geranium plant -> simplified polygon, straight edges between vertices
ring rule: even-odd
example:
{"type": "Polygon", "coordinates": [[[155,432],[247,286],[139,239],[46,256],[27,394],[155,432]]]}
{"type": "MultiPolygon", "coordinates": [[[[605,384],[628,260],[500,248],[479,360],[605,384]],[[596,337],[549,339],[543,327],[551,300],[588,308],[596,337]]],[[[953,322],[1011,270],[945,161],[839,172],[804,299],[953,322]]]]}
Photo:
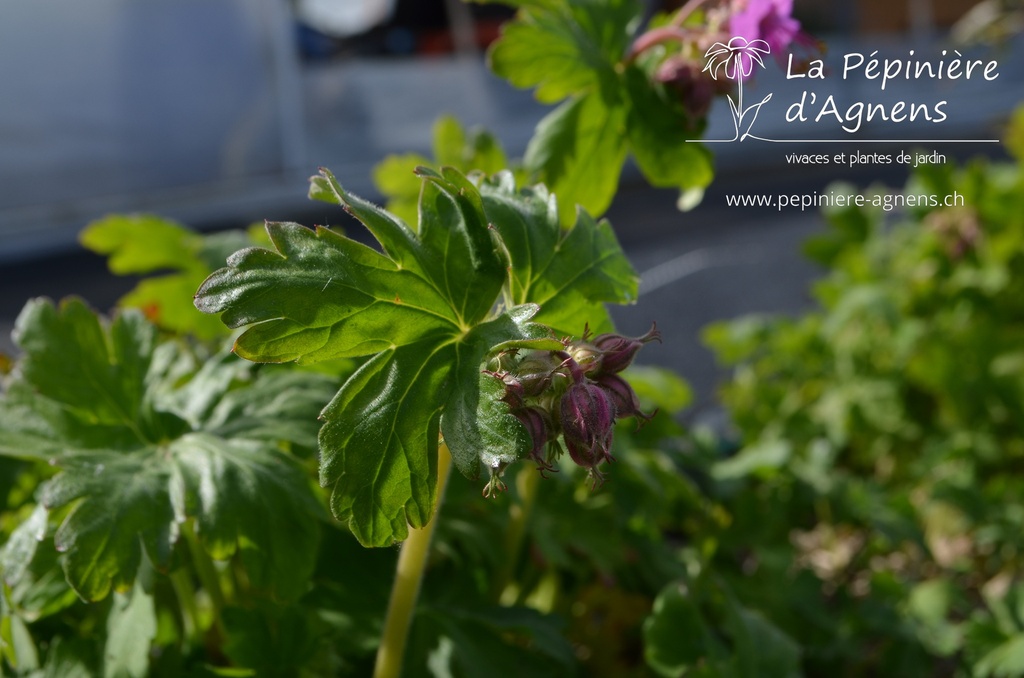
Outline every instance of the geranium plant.
{"type": "Polygon", "coordinates": [[[665,75],[692,46],[719,33],[713,20],[741,11],[728,2],[653,20],[683,31],[674,46],[635,35],[643,7],[628,0],[524,2],[488,55],[494,71],[558,107],[541,122],[521,162],[511,162],[486,132],[467,134],[451,118],[440,122],[434,158],[387,158],[375,175],[394,212],[349,193],[326,168],[311,180],[310,197],[339,205],[371,232],[375,248],[328,228],[269,222],[264,231],[204,237],[153,216],[112,217],[89,226],[82,242],[109,257],[112,271],[137,274],[172,268],[172,274],[145,279],[108,320],[77,300],[31,300],[18,320],[14,337],[21,354],[7,367],[0,407],[1,532],[0,658],[17,675],[260,675],[367,675],[386,676],[427,665],[438,675],[494,675],[495,658],[513,651],[516,664],[559,676],[585,661],[596,675],[638,660],[627,639],[610,640],[580,619],[558,621],[579,608],[620,612],[635,638],[657,591],[686,571],[660,533],[684,512],[705,510],[696,485],[683,475],[677,424],[652,413],[686,403],[685,387],[671,375],[629,368],[640,348],[661,338],[656,326],[636,338],[616,333],[604,304],[636,301],[638,280],[603,214],[630,154],[652,184],[680,189],[683,204],[693,204],[712,177],[709,153],[699,144],[708,103],[706,74],[686,86],[665,75]],[[423,583],[436,527],[437,584],[423,583]],[[453,563],[469,563],[485,573],[468,582],[453,563]],[[451,464],[474,483],[472,494],[448,475],[451,464]],[[436,622],[431,629],[415,625],[416,611],[436,622]],[[563,510],[581,517],[567,534],[563,510]]]}

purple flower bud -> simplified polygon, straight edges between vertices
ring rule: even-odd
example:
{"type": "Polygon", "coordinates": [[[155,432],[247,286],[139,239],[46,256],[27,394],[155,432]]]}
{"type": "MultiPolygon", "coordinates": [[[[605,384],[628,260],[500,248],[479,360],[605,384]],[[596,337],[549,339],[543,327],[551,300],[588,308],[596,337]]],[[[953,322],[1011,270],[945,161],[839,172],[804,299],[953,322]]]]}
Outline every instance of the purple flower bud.
{"type": "Polygon", "coordinates": [[[613,374],[604,374],[598,376],[595,381],[609,396],[616,410],[616,417],[620,419],[634,416],[646,421],[651,419],[655,414],[647,415],[640,410],[640,405],[637,395],[627,381],[620,376],[613,374]]]}
{"type": "Polygon", "coordinates": [[[589,376],[597,373],[601,370],[603,354],[601,350],[593,344],[585,340],[575,342],[571,342],[566,345],[566,352],[582,372],[584,374],[589,376]]]}
{"type": "Polygon", "coordinates": [[[562,362],[552,355],[550,351],[535,351],[527,356],[521,361],[516,369],[516,374],[523,391],[524,397],[536,397],[540,395],[550,387],[555,372],[562,362]]]}
{"type": "Polygon", "coordinates": [[[578,466],[589,469],[598,467],[602,462],[606,461],[606,456],[601,450],[599,445],[588,445],[579,441],[566,439],[566,447],[570,457],[578,466]]]}
{"type": "Polygon", "coordinates": [[[657,69],[654,74],[654,79],[674,89],[685,110],[695,119],[704,118],[708,112],[712,101],[716,93],[714,80],[706,75],[703,71],[703,65],[690,58],[679,56],[672,56],[665,60],[657,69]]]}
{"type": "Polygon", "coordinates": [[[594,345],[603,352],[601,374],[617,374],[629,366],[642,346],[651,341],[661,341],[661,333],[656,329],[656,324],[652,324],[652,328],[644,335],[634,338],[608,333],[600,335],[594,339],[594,345]]]}
{"type": "Polygon", "coordinates": [[[584,380],[572,385],[561,399],[560,407],[561,425],[566,446],[573,461],[584,468],[593,469],[603,462],[612,460],[610,449],[614,430],[615,408],[609,395],[601,388],[590,381],[584,380]]]}
{"type": "Polygon", "coordinates": [[[528,455],[537,464],[540,471],[552,471],[553,467],[546,457],[545,449],[551,434],[552,426],[547,416],[541,409],[534,407],[525,407],[511,412],[522,423],[531,437],[532,447],[528,455]]]}

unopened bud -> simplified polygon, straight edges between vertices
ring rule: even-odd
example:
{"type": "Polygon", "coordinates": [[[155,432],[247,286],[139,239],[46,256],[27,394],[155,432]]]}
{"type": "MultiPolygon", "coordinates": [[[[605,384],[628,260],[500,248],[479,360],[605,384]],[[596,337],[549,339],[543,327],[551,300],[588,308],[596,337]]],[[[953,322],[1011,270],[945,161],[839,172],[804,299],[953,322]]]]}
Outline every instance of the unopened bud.
{"type": "Polygon", "coordinates": [[[595,374],[602,369],[602,351],[595,345],[586,341],[570,342],[566,347],[566,351],[575,363],[584,374],[589,376],[595,374]]]}
{"type": "Polygon", "coordinates": [[[516,375],[521,386],[525,397],[537,397],[549,388],[561,361],[553,356],[550,351],[535,351],[524,358],[516,368],[516,375]]]}
{"type": "Polygon", "coordinates": [[[703,66],[690,58],[679,56],[673,56],[665,60],[656,70],[654,74],[654,79],[667,85],[674,89],[684,108],[694,118],[703,118],[707,113],[715,94],[715,81],[703,72],[703,66]]]}
{"type": "Polygon", "coordinates": [[[543,411],[535,407],[525,407],[511,412],[523,424],[531,438],[532,447],[528,454],[541,470],[551,470],[544,452],[549,439],[551,426],[548,419],[543,411]]]}
{"type": "Polygon", "coordinates": [[[565,442],[571,458],[579,465],[588,468],[593,468],[602,462],[611,459],[610,447],[614,430],[615,408],[609,395],[601,388],[589,381],[583,381],[572,385],[562,398],[560,405],[561,424],[565,442]]]}
{"type": "Polygon", "coordinates": [[[653,414],[649,415],[642,412],[638,398],[634,390],[627,381],[617,374],[601,374],[594,380],[608,394],[616,410],[616,418],[626,418],[632,416],[645,420],[652,418],[653,414]]]}
{"type": "Polygon", "coordinates": [[[593,343],[603,354],[601,374],[617,374],[630,365],[638,352],[643,345],[652,341],[661,341],[661,334],[653,323],[651,328],[646,334],[634,338],[608,333],[602,334],[595,338],[593,343]]]}

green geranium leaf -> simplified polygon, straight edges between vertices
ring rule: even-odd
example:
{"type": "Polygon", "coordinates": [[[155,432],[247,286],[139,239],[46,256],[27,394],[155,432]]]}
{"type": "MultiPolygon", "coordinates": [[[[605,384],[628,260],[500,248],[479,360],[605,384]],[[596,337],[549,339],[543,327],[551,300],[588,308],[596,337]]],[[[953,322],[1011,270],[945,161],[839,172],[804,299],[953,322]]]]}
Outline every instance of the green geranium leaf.
{"type": "MultiPolygon", "coordinates": [[[[476,409],[481,401],[479,383],[481,364],[490,350],[515,346],[555,347],[561,345],[549,338],[547,328],[527,322],[530,310],[514,312],[480,325],[460,340],[428,340],[379,353],[362,366],[347,382],[323,412],[324,425],[320,433],[321,485],[333,488],[331,507],[337,517],[348,520],[350,528],[363,544],[384,544],[407,537],[407,524],[420,528],[430,519],[436,499],[437,472],[436,459],[441,412],[445,412],[445,439],[461,472],[475,478],[480,458],[488,462],[496,450],[481,443],[492,443],[490,418],[480,421],[476,409]]],[[[528,446],[522,435],[505,442],[504,454],[517,458],[528,446]]]]}
{"type": "Polygon", "coordinates": [[[560,227],[556,199],[542,186],[517,191],[511,173],[503,173],[480,185],[488,217],[500,235],[511,259],[509,290],[514,304],[535,303],[542,308],[534,320],[552,327],[558,333],[573,335],[582,333],[585,323],[598,332],[611,329],[611,321],[600,302],[623,304],[632,303],[637,299],[639,278],[621,248],[610,224],[606,221],[595,222],[586,212],[578,212],[574,227],[567,229],[560,227]]]}
{"type": "Polygon", "coordinates": [[[266,226],[277,251],[255,248],[240,251],[229,259],[229,266],[214,273],[203,284],[196,297],[196,306],[206,312],[226,311],[221,319],[232,328],[258,322],[236,340],[235,352],[242,357],[263,362],[310,361],[367,355],[394,345],[404,345],[427,333],[440,332],[458,325],[455,313],[439,313],[434,309],[445,308],[444,299],[436,289],[410,270],[400,268],[394,261],[369,248],[323,228],[313,231],[297,224],[271,223],[266,226]],[[358,332],[340,332],[341,325],[361,328],[358,332]]]}
{"type": "Polygon", "coordinates": [[[644,624],[645,658],[649,666],[660,676],[672,677],[684,675],[698,664],[705,655],[713,653],[718,654],[721,650],[705,621],[695,600],[677,585],[671,585],[661,592],[655,601],[652,613],[644,624]]]}
{"type": "MultiPolygon", "coordinates": [[[[113,588],[124,590],[133,584],[144,550],[155,567],[168,570],[183,522],[194,519],[200,544],[216,559],[239,555],[253,584],[292,597],[303,591],[318,543],[320,510],[300,465],[280,449],[279,444],[311,445],[315,435],[315,413],[334,388],[329,377],[307,373],[301,381],[259,375],[253,365],[222,356],[197,371],[175,342],[157,345],[155,328],[136,312],[125,311],[106,324],[80,301],[71,298],[57,307],[47,300],[30,301],[16,323],[15,339],[23,353],[0,405],[0,454],[30,459],[44,457],[61,470],[39,488],[39,501],[49,514],[59,509],[63,520],[53,536],[69,584],[85,600],[100,600],[113,588]],[[276,428],[270,422],[282,413],[296,421],[276,428]],[[210,392],[205,398],[192,397],[203,391],[210,392]]],[[[18,531],[4,552],[5,576],[16,581],[34,555],[30,540],[43,538],[47,523],[37,511],[18,531]]]]}
{"type": "Polygon", "coordinates": [[[663,89],[653,86],[647,74],[634,64],[624,70],[623,77],[629,108],[626,130],[629,144],[638,165],[648,182],[657,187],[677,188],[682,192],[703,188],[709,185],[714,176],[711,154],[702,144],[693,142],[703,130],[703,121],[688,121],[686,113],[679,101],[668,97],[663,89]]]}
{"type": "MultiPolygon", "coordinates": [[[[79,597],[66,581],[60,562],[60,556],[55,549],[44,546],[37,549],[27,571],[19,574],[15,585],[11,587],[11,602],[23,619],[32,622],[59,614],[78,603],[79,597]]],[[[13,574],[6,578],[13,580],[13,574]]]]}
{"type": "Polygon", "coordinates": [[[441,116],[434,125],[433,152],[436,165],[452,167],[464,173],[479,171],[487,175],[493,174],[509,167],[508,159],[498,139],[491,133],[481,128],[464,129],[457,119],[451,116],[441,116]]]}
{"type": "Polygon", "coordinates": [[[149,675],[150,653],[150,645],[157,632],[156,610],[153,595],[140,585],[136,585],[128,593],[115,593],[110,614],[107,620],[107,638],[104,650],[103,673],[104,678],[140,678],[149,675]]]}
{"type": "Polygon", "coordinates": [[[535,87],[538,101],[552,103],[615,80],[615,66],[624,55],[631,39],[630,25],[641,15],[641,5],[633,0],[588,0],[572,3],[524,3],[516,20],[505,25],[501,37],[492,47],[489,54],[490,64],[495,73],[520,88],[535,87]]]}
{"type": "Polygon", "coordinates": [[[455,354],[455,345],[428,340],[383,351],[365,363],[347,382],[322,413],[325,422],[320,434],[321,459],[320,478],[322,486],[333,488],[331,506],[336,516],[347,521],[354,534],[364,544],[385,545],[407,537],[407,523],[419,528],[429,520],[436,499],[438,428],[446,382],[455,354]]]}
{"type": "Polygon", "coordinates": [[[172,332],[193,334],[203,339],[213,339],[227,335],[226,328],[215,320],[198,312],[188,300],[198,285],[232,252],[251,243],[243,232],[230,232],[203,236],[178,223],[153,215],[113,215],[90,223],[79,236],[81,244],[96,253],[108,256],[108,265],[112,273],[121,275],[160,274],[143,280],[120,300],[119,306],[140,309],[159,326],[172,332]]]}
{"type": "Polygon", "coordinates": [[[299,466],[263,441],[226,440],[204,433],[190,433],[164,446],[158,446],[133,455],[111,452],[82,453],[66,463],[66,470],[43,486],[40,499],[51,511],[79,500],[58,529],[54,543],[64,555],[64,572],[79,594],[90,600],[103,598],[111,586],[124,589],[131,585],[144,548],[150,561],[164,570],[171,566],[172,549],[179,536],[180,524],[193,515],[200,542],[212,557],[225,560],[239,552],[253,583],[260,587],[271,587],[288,598],[301,593],[312,567],[307,559],[314,555],[318,539],[317,506],[299,466]]]}
{"type": "Polygon", "coordinates": [[[135,313],[119,315],[111,324],[108,331],[101,324],[100,319],[83,303],[73,298],[59,308],[44,300],[30,301],[16,320],[13,338],[24,353],[19,363],[20,373],[39,395],[61,404],[67,409],[94,424],[131,428],[137,424],[142,409],[145,391],[145,377],[156,341],[156,329],[135,313]],[[74,338],[72,341],[61,341],[62,337],[74,338]]]}
{"type": "Polygon", "coordinates": [[[424,257],[430,265],[424,267],[428,276],[443,290],[465,327],[475,325],[487,316],[505,281],[506,269],[493,236],[477,189],[460,172],[445,167],[440,174],[424,171],[426,181],[420,201],[419,237],[425,248],[424,257]]]}
{"type": "Polygon", "coordinates": [[[435,123],[433,129],[433,154],[438,165],[455,167],[462,170],[463,155],[466,144],[466,134],[460,123],[454,117],[446,115],[439,118],[435,123]]]}
{"type": "Polygon", "coordinates": [[[720,584],[709,581],[703,583],[705,590],[686,590],[679,584],[669,585],[656,599],[652,614],[644,624],[645,658],[649,666],[660,676],[734,676],[740,678],[760,676],[776,676],[790,678],[800,675],[800,646],[758,612],[744,607],[720,584]]]}
{"type": "Polygon", "coordinates": [[[534,87],[537,99],[546,103],[565,101],[539,123],[525,153],[524,165],[560,197],[563,224],[572,224],[577,203],[593,214],[602,214],[611,203],[628,150],[626,130],[627,108],[618,67],[631,41],[630,24],[640,16],[640,5],[630,0],[592,0],[581,3],[541,5],[521,8],[515,21],[508,23],[488,55],[494,72],[518,87],[534,87]]]}
{"type": "Polygon", "coordinates": [[[497,469],[516,460],[532,446],[524,426],[509,412],[509,407],[500,400],[504,393],[504,385],[493,376],[481,372],[480,365],[488,353],[519,348],[558,350],[563,348],[561,343],[551,338],[550,331],[546,326],[529,322],[538,309],[534,304],[517,307],[495,319],[477,326],[458,347],[457,360],[453,372],[455,386],[445,406],[441,428],[457,468],[467,477],[476,478],[479,472],[479,463],[490,469],[497,469]]]}
{"type": "Polygon", "coordinates": [[[618,187],[619,178],[628,150],[625,137],[626,107],[616,104],[608,105],[599,91],[594,91],[567,101],[541,120],[526,150],[524,161],[526,167],[541,177],[561,201],[561,218],[563,223],[572,223],[577,203],[591,213],[600,214],[607,209],[618,187]]]}
{"type": "Polygon", "coordinates": [[[15,528],[0,554],[0,572],[5,583],[10,585],[10,603],[24,621],[32,622],[56,614],[77,602],[78,598],[65,580],[59,560],[59,554],[52,548],[39,548],[48,535],[52,537],[49,527],[48,513],[44,506],[36,505],[28,518],[15,528]]]}
{"type": "Polygon", "coordinates": [[[584,2],[522,2],[515,21],[508,23],[488,54],[493,71],[517,87],[534,88],[536,98],[545,103],[562,103],[539,123],[525,153],[524,164],[536,180],[545,183],[560,199],[562,224],[571,224],[577,203],[596,216],[604,212],[615,195],[623,165],[631,152],[644,175],[654,186],[679,188],[681,210],[696,205],[713,176],[710,155],[704,147],[693,142],[703,132],[704,120],[688,113],[676,93],[654,80],[658,59],[633,60],[628,51],[637,25],[642,18],[642,6],[633,0],[588,0],[584,2]]]}
{"type": "MultiPolygon", "coordinates": [[[[572,229],[560,228],[555,200],[542,187],[518,192],[510,174],[502,173],[493,183],[474,173],[472,181],[455,168],[421,169],[417,227],[346,191],[326,169],[312,179],[310,195],[343,206],[369,229],[380,245],[379,251],[324,229],[313,231],[295,224],[269,224],[268,228],[275,250],[251,248],[237,253],[199,289],[195,304],[204,311],[220,313],[229,326],[251,325],[236,341],[235,352],[252,360],[309,362],[342,356],[366,358],[322,412],[319,439],[321,484],[332,489],[331,508],[364,545],[386,545],[407,537],[409,526],[420,527],[431,518],[436,500],[438,435],[442,432],[459,470],[476,478],[482,463],[491,469],[516,460],[531,448],[527,432],[501,401],[494,377],[480,374],[487,360],[502,350],[562,348],[551,329],[581,332],[588,320],[594,328],[611,326],[601,302],[627,302],[636,296],[636,278],[607,223],[596,223],[583,212],[572,229]]],[[[462,129],[450,124],[441,128],[447,144],[459,143],[462,129]]]]}
{"type": "Polygon", "coordinates": [[[521,20],[509,23],[503,28],[501,39],[495,43],[489,54],[491,68],[498,75],[517,87],[524,88],[536,87],[536,98],[543,103],[557,102],[577,91],[596,84],[592,70],[581,68],[578,58],[579,49],[565,25],[555,13],[538,12],[526,14],[521,20]]]}
{"type": "Polygon", "coordinates": [[[530,448],[531,440],[524,426],[510,411],[509,406],[501,400],[505,390],[504,384],[494,376],[482,373],[477,369],[466,376],[478,382],[461,384],[446,407],[443,429],[445,440],[457,454],[453,454],[453,460],[459,470],[468,477],[477,478],[482,456],[485,467],[497,471],[518,460],[525,450],[530,448]]]}
{"type": "MultiPolygon", "coordinates": [[[[341,204],[370,230],[385,251],[381,261],[391,260],[391,266],[420,278],[425,285],[443,298],[426,298],[426,304],[433,304],[462,329],[481,319],[489,310],[504,281],[504,267],[487,224],[477,190],[457,169],[445,168],[440,172],[420,167],[418,172],[424,179],[419,202],[419,225],[415,231],[391,214],[343,189],[330,172],[323,170],[321,176],[312,178],[311,196],[341,204]]],[[[407,278],[394,278],[394,285],[408,284],[407,278]]],[[[202,288],[196,302],[203,300],[202,288]]],[[[369,280],[367,285],[375,285],[377,280],[369,280]]]]}
{"type": "Polygon", "coordinates": [[[33,560],[37,551],[38,543],[44,539],[47,531],[47,513],[44,507],[38,505],[26,520],[19,524],[11,534],[4,546],[0,560],[0,569],[4,576],[4,581],[10,583],[18,580],[23,576],[33,560]]]}
{"type": "Polygon", "coordinates": [[[387,209],[398,218],[408,223],[415,223],[417,218],[418,200],[422,182],[415,172],[419,167],[430,165],[430,159],[418,154],[389,155],[373,167],[373,181],[378,191],[387,198],[387,209]]]}
{"type": "Polygon", "coordinates": [[[90,223],[80,234],[80,243],[94,252],[108,256],[108,265],[112,273],[120,275],[147,273],[162,269],[176,269],[182,266],[189,266],[202,238],[181,225],[154,215],[141,214],[137,215],[113,215],[90,223]]]}
{"type": "MultiPolygon", "coordinates": [[[[138,431],[127,425],[97,423],[87,412],[84,416],[60,402],[39,396],[30,383],[20,380],[9,380],[6,392],[0,400],[0,422],[8,422],[0,428],[0,455],[27,461],[50,462],[72,451],[102,448],[109,449],[130,449],[139,442],[138,431]]],[[[163,416],[164,423],[173,426],[174,416],[163,416]]],[[[137,425],[154,425],[152,418],[137,425]]]]}
{"type": "MultiPolygon", "coordinates": [[[[365,544],[384,545],[407,536],[407,525],[421,526],[430,519],[435,501],[438,434],[441,410],[452,388],[451,373],[457,364],[467,364],[476,376],[489,346],[480,347],[474,327],[491,311],[507,274],[476,188],[457,171],[446,168],[441,173],[425,170],[419,205],[420,223],[415,231],[394,216],[345,191],[327,170],[313,180],[311,195],[342,204],[374,234],[383,249],[382,253],[321,228],[314,232],[294,224],[272,224],[267,227],[277,251],[250,249],[237,253],[199,289],[196,305],[207,312],[223,312],[222,319],[232,327],[257,322],[238,339],[235,351],[246,358],[267,361],[313,361],[336,356],[372,356],[346,383],[322,413],[320,483],[333,488],[331,506],[336,515],[348,521],[355,535],[365,544]]],[[[500,337],[504,342],[534,335],[500,337]]]]}

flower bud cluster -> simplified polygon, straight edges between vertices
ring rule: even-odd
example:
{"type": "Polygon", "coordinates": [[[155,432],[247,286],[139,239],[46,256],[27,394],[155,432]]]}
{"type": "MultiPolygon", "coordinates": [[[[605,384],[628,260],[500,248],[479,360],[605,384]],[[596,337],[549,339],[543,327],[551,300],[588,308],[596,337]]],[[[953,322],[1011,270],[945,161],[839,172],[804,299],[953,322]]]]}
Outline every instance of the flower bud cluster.
{"type": "MultiPolygon", "coordinates": [[[[662,340],[656,326],[652,325],[648,333],[636,338],[609,333],[590,338],[588,329],[580,340],[564,339],[562,351],[532,351],[523,356],[514,353],[498,356],[487,373],[503,382],[505,389],[502,399],[529,433],[532,443],[527,455],[537,466],[542,475],[556,471],[555,464],[566,450],[573,462],[586,469],[596,488],[606,479],[599,467],[606,462],[614,461],[611,451],[615,420],[634,416],[645,422],[652,416],[642,412],[636,393],[620,373],[631,364],[643,344],[662,340]]],[[[504,488],[498,469],[483,492],[487,497],[504,488]]]]}

